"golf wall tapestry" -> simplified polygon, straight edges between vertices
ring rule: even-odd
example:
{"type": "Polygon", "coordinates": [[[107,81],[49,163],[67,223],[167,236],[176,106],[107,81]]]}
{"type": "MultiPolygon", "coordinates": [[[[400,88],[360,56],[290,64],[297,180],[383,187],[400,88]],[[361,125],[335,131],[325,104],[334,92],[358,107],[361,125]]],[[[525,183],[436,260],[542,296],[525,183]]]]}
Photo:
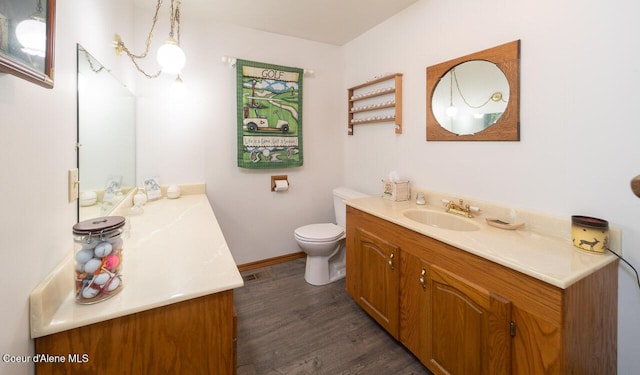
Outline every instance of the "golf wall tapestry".
{"type": "Polygon", "coordinates": [[[302,69],[242,60],[237,60],[237,157],[238,167],[258,169],[286,168],[303,166],[302,140],[302,69]]]}

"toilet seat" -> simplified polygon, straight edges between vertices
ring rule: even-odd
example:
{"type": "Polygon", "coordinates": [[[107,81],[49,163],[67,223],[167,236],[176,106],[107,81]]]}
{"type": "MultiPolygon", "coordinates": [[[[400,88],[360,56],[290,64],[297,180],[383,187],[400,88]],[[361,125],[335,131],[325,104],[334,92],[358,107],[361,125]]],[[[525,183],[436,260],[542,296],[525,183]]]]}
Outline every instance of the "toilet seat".
{"type": "Polygon", "coordinates": [[[333,223],[320,223],[318,224],[312,224],[303,226],[296,229],[294,233],[296,238],[308,242],[328,242],[337,240],[343,237],[345,233],[343,228],[333,223]]]}

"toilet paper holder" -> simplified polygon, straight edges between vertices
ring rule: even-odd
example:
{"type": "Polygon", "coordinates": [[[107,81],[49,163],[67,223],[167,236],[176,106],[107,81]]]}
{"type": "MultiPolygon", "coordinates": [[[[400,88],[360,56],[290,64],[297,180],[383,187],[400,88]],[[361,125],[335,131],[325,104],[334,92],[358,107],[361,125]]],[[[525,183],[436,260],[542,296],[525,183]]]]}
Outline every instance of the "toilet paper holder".
{"type": "Polygon", "coordinates": [[[276,176],[271,176],[271,191],[274,192],[278,192],[287,191],[290,185],[288,180],[288,176],[286,175],[274,175],[276,176]]]}

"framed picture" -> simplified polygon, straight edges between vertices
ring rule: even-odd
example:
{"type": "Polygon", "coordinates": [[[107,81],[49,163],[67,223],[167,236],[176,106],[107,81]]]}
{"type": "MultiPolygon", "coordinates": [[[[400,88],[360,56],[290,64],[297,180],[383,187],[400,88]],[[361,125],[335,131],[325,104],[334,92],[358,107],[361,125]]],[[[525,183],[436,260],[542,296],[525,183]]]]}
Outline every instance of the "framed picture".
{"type": "Polygon", "coordinates": [[[55,0],[0,0],[0,73],[8,73],[47,88],[53,88],[54,56],[55,4],[55,0]]]}
{"type": "Polygon", "coordinates": [[[145,187],[145,191],[147,195],[147,199],[150,201],[161,198],[162,196],[161,189],[158,177],[149,177],[145,178],[143,182],[145,187]]]}

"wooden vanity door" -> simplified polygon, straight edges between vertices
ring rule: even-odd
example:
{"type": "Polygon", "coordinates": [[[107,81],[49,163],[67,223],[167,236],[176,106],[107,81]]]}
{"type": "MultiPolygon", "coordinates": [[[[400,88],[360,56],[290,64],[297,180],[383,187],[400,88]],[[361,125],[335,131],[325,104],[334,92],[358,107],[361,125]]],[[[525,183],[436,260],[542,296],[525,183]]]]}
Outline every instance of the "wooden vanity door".
{"type": "Polygon", "coordinates": [[[429,286],[429,310],[427,320],[427,339],[426,352],[428,360],[427,365],[434,374],[452,374],[456,375],[475,374],[509,374],[511,370],[510,360],[511,356],[511,339],[510,335],[511,303],[504,299],[460,277],[434,265],[430,267],[428,274],[429,286]]]}
{"type": "Polygon", "coordinates": [[[429,295],[427,276],[430,264],[422,259],[403,250],[401,254],[400,299],[400,323],[399,340],[425,365],[429,362],[425,352],[427,337],[426,325],[430,310],[428,305],[429,295]]]}
{"type": "Polygon", "coordinates": [[[398,339],[399,323],[399,282],[400,248],[358,227],[355,238],[355,248],[357,253],[356,268],[359,272],[356,276],[356,283],[358,284],[356,300],[359,305],[394,337],[398,339]]]}

